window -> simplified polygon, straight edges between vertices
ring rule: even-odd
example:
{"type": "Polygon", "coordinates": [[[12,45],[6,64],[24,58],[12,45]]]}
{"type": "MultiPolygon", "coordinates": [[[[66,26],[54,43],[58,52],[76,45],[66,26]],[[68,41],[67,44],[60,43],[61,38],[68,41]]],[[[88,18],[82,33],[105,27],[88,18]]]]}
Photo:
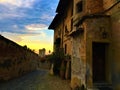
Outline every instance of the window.
{"type": "Polygon", "coordinates": [[[73,29],[73,19],[71,19],[71,32],[73,29]]]}
{"type": "Polygon", "coordinates": [[[81,0],[80,3],[79,1],[76,5],[76,13],[82,12],[83,8],[83,4],[81,0]]]}
{"type": "Polygon", "coordinates": [[[58,30],[58,34],[60,37],[61,33],[61,30],[62,29],[58,30]]]}
{"type": "Polygon", "coordinates": [[[67,44],[65,44],[65,55],[67,52],[67,44]]]}
{"type": "Polygon", "coordinates": [[[61,42],[61,38],[57,38],[54,43],[57,49],[58,47],[59,49],[61,42]]]}
{"type": "Polygon", "coordinates": [[[67,24],[65,27],[65,34],[68,33],[67,24]]]}
{"type": "Polygon", "coordinates": [[[73,2],[75,1],[72,0],[72,7],[71,12],[71,16],[73,16],[73,9],[74,5],[73,7],[74,3],[73,2]]]}

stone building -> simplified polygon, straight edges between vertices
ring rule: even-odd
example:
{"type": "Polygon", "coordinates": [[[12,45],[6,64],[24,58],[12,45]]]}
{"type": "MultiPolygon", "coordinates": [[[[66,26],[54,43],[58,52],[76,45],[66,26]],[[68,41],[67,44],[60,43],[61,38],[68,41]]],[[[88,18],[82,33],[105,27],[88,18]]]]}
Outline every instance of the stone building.
{"type": "MultiPolygon", "coordinates": [[[[69,33],[72,29],[72,22],[70,18],[72,17],[73,13],[73,5],[72,3],[68,3],[68,1],[72,2],[72,0],[64,0],[66,1],[60,0],[60,3],[59,3],[57,8],[56,11],[58,14],[56,14],[55,19],[54,17],[53,21],[49,27],[49,29],[54,29],[54,52],[55,52],[59,49],[57,48],[61,49],[62,52],[64,50],[65,55],[67,55],[71,56],[72,54],[71,42],[71,38],[72,37],[68,36],[68,31],[69,33]],[[60,6],[62,5],[63,7],[60,6]]],[[[65,77],[67,79],[71,77],[70,72],[71,72],[70,68],[71,62],[68,58],[68,60],[66,60],[62,62],[65,66],[66,70],[65,77]]]]}
{"type": "MultiPolygon", "coordinates": [[[[89,90],[91,89],[108,90],[120,90],[120,65],[119,67],[120,61],[119,62],[120,54],[120,38],[119,40],[120,32],[120,0],[69,0],[60,0],[56,11],[57,13],[55,17],[49,27],[49,29],[54,29],[54,42],[59,41],[60,47],[64,48],[65,53],[70,54],[71,56],[71,88],[85,87],[89,90]]],[[[54,43],[54,47],[56,47],[55,45],[54,43]]]]}
{"type": "Polygon", "coordinates": [[[43,49],[39,49],[39,55],[40,57],[44,57],[45,55],[45,53],[46,51],[44,47],[43,49]]]}

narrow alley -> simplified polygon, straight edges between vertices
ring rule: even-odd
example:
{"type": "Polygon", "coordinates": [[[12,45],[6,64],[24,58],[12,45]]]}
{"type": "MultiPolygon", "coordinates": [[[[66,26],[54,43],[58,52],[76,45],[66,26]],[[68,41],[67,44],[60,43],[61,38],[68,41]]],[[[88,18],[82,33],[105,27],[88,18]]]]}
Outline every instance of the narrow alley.
{"type": "Polygon", "coordinates": [[[28,74],[17,79],[11,80],[7,82],[1,83],[0,84],[0,90],[70,90],[70,81],[60,79],[58,76],[51,76],[47,70],[37,70],[35,71],[34,71],[28,74]]]}

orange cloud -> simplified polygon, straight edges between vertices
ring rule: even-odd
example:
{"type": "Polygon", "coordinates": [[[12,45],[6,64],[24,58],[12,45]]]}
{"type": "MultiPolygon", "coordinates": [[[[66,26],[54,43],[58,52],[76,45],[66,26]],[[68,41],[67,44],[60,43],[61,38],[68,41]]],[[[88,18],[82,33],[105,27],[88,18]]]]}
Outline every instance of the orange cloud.
{"type": "Polygon", "coordinates": [[[31,24],[24,27],[28,30],[44,30],[48,28],[48,26],[44,24],[31,24]]]}

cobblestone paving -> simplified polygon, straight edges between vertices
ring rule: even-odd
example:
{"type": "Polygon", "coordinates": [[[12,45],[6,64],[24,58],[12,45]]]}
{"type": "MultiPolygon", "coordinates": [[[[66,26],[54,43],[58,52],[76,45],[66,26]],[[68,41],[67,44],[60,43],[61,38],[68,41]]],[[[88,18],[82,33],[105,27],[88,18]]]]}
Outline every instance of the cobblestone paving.
{"type": "Polygon", "coordinates": [[[66,80],[62,80],[57,76],[52,76],[48,74],[48,71],[44,70],[37,70],[33,72],[31,72],[31,73],[17,79],[8,81],[9,82],[1,83],[0,84],[0,90],[70,90],[70,81],[66,80]]]}

